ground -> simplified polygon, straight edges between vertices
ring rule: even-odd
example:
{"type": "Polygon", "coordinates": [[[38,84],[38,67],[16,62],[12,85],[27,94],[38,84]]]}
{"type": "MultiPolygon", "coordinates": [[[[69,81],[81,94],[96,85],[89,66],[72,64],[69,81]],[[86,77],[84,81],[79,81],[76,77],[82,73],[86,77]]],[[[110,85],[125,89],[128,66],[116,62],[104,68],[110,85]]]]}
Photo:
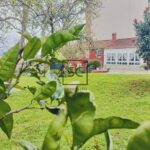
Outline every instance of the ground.
{"type": "MultiPolygon", "coordinates": [[[[100,117],[104,118],[110,116],[119,116],[125,118],[129,118],[139,122],[144,122],[150,120],[150,75],[119,75],[113,74],[115,75],[107,74],[89,74],[89,85],[80,87],[82,89],[89,89],[94,93],[96,101],[97,107],[96,117],[100,117]]],[[[50,113],[45,110],[27,110],[23,112],[14,115],[14,127],[13,132],[12,141],[8,141],[5,135],[0,131],[0,150],[10,150],[10,146],[12,150],[22,150],[16,142],[21,139],[30,141],[36,145],[41,147],[45,133],[46,133],[48,126],[50,122],[53,117],[50,113]]],[[[129,137],[133,134],[134,130],[111,130],[112,135],[114,144],[114,150],[125,150],[129,137]]],[[[22,91],[18,93],[15,93],[7,100],[10,104],[13,110],[14,109],[18,108],[28,103],[31,97],[30,93],[26,91],[22,91]]],[[[83,148],[85,150],[95,150],[93,149],[101,150],[106,150],[104,138],[102,134],[91,139],[83,148]]],[[[65,128],[64,137],[61,144],[61,150],[68,150],[68,147],[71,143],[71,130],[69,122],[65,128]]],[[[35,79],[27,77],[22,77],[20,85],[24,86],[29,84],[33,86],[35,83],[35,79]]]]}

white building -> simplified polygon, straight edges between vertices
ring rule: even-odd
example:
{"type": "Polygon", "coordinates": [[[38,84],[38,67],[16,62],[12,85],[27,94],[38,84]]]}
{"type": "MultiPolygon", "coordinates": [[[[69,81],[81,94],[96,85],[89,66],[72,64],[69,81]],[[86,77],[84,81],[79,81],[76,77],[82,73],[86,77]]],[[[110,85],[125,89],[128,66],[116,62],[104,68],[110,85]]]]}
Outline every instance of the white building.
{"type": "Polygon", "coordinates": [[[136,38],[131,38],[117,39],[116,34],[113,34],[112,39],[112,41],[110,45],[104,49],[104,65],[111,68],[115,67],[115,68],[124,66],[141,67],[139,66],[143,65],[143,59],[141,59],[137,53],[136,40],[136,38]]]}
{"type": "MultiPolygon", "coordinates": [[[[143,18],[143,13],[145,9],[148,5],[148,0],[114,0],[116,1],[110,0],[102,0],[103,4],[103,8],[100,8],[98,17],[94,18],[91,17],[91,13],[87,13],[86,16],[86,21],[87,21],[86,25],[87,33],[93,37],[94,41],[99,47],[94,48],[96,49],[100,49],[103,51],[101,59],[104,66],[111,68],[140,68],[140,66],[144,63],[137,53],[136,40],[136,36],[134,27],[133,23],[135,18],[138,20],[142,20],[143,18]],[[106,40],[110,38],[111,33],[118,33],[112,35],[112,39],[110,40],[106,40]],[[100,43],[104,43],[107,42],[106,47],[105,47],[100,43]]],[[[89,12],[91,11],[86,11],[89,12]]]]}

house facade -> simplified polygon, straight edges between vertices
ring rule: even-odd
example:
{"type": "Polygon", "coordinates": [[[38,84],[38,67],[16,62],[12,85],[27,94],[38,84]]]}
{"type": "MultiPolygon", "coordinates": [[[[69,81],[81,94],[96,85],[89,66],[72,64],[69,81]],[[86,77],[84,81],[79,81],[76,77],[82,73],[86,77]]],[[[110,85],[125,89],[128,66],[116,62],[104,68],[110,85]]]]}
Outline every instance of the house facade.
{"type": "Polygon", "coordinates": [[[143,59],[140,58],[137,52],[136,42],[137,42],[136,38],[134,36],[133,38],[117,39],[117,35],[115,34],[112,35],[112,40],[111,44],[107,47],[105,48],[104,53],[104,65],[108,67],[124,67],[122,66],[134,67],[139,68],[144,63],[143,59]]]}
{"type": "Polygon", "coordinates": [[[100,61],[103,66],[109,68],[140,68],[140,66],[144,64],[143,59],[140,58],[137,52],[136,42],[136,38],[134,36],[133,38],[117,39],[117,34],[115,33],[112,34],[112,39],[110,40],[106,40],[98,41],[94,42],[94,49],[90,50],[88,55],[86,54],[84,58],[85,59],[86,59],[89,61],[93,60],[97,60],[100,61]]]}

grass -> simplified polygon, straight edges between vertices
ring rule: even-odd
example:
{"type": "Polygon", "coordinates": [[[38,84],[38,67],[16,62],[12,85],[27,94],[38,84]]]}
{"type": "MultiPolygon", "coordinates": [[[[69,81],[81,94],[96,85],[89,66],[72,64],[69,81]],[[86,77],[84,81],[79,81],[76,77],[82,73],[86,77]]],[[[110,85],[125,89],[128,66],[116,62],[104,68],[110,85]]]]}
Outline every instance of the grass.
{"type": "MultiPolygon", "coordinates": [[[[143,122],[150,120],[150,75],[118,75],[96,74],[89,74],[89,85],[85,86],[80,86],[81,89],[87,89],[91,90],[94,94],[96,100],[97,108],[96,117],[100,117],[104,118],[110,116],[120,116],[120,117],[132,119],[136,121],[143,122]]],[[[15,142],[21,139],[30,141],[36,145],[41,147],[45,134],[48,128],[50,122],[53,117],[51,114],[44,110],[27,110],[25,111],[14,115],[14,126],[12,138],[12,141],[8,141],[5,135],[0,131],[0,150],[10,150],[10,146],[12,150],[21,150],[20,146],[15,142]]],[[[114,150],[125,150],[129,137],[133,134],[133,130],[111,130],[112,135],[114,144],[114,150]]],[[[12,94],[7,101],[11,105],[12,109],[18,108],[28,103],[32,96],[28,91],[20,91],[20,92],[12,94]]],[[[91,139],[82,149],[87,150],[106,150],[105,145],[106,146],[103,135],[99,135],[91,139]]],[[[71,128],[68,122],[63,136],[66,137],[62,139],[61,150],[69,150],[68,145],[70,145],[72,140],[71,137],[71,128]]],[[[24,86],[29,85],[35,85],[35,79],[27,77],[22,77],[20,85],[24,86]]],[[[69,78],[67,80],[71,81],[73,79],[69,78]]]]}

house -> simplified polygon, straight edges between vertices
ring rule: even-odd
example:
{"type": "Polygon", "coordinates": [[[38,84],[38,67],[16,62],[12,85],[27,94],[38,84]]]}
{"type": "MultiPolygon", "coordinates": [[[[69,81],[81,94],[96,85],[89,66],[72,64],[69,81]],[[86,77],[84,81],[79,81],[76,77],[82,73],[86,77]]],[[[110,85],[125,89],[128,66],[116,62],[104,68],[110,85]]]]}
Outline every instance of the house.
{"type": "Polygon", "coordinates": [[[125,69],[125,68],[129,69],[136,68],[134,69],[140,68],[140,66],[144,64],[143,59],[140,58],[137,52],[137,48],[136,44],[137,40],[136,37],[129,38],[117,39],[117,34],[115,33],[113,33],[111,38],[109,39],[111,40],[101,40],[93,41],[92,44],[92,48],[90,47],[88,42],[83,42],[80,46],[80,51],[78,45],[79,44],[73,44],[69,46],[65,47],[68,51],[72,52],[72,49],[78,49],[80,52],[78,59],[81,60],[86,60],[90,61],[95,60],[100,61],[102,66],[105,68],[112,68],[125,69]]]}
{"type": "Polygon", "coordinates": [[[143,59],[140,58],[137,52],[136,41],[137,41],[135,37],[131,38],[117,39],[117,34],[115,33],[112,34],[112,38],[111,40],[107,40],[95,41],[94,44],[94,48],[91,50],[87,52],[89,53],[84,55],[86,56],[82,59],[91,60],[96,60],[100,61],[103,66],[109,68],[130,68],[139,68],[144,62],[143,63],[143,59]]]}

